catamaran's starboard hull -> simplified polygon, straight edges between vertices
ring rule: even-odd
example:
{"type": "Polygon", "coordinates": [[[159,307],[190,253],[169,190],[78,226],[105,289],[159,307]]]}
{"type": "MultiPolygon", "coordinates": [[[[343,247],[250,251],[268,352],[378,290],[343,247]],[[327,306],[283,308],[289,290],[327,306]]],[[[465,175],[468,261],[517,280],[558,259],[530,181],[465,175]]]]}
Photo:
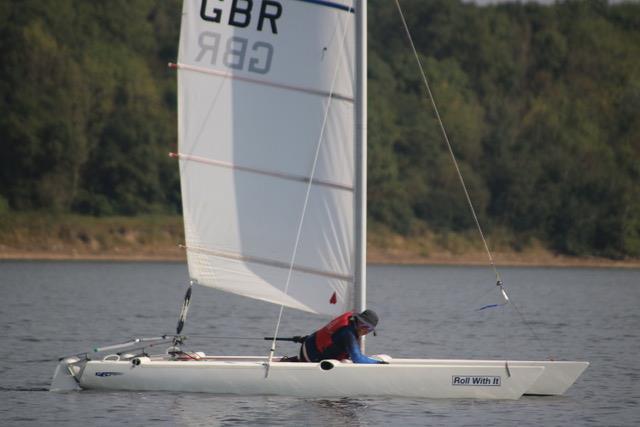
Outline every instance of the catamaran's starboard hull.
{"type": "Polygon", "coordinates": [[[407,364],[424,363],[432,365],[444,365],[453,366],[473,364],[481,366],[504,366],[508,364],[509,368],[519,366],[540,366],[545,368],[538,380],[523,394],[530,395],[563,395],[586,369],[589,365],[589,362],[579,361],[509,361],[491,360],[437,359],[397,359],[393,358],[393,364],[407,364]]]}
{"type": "Polygon", "coordinates": [[[267,377],[263,358],[229,358],[212,360],[188,361],[153,360],[142,356],[134,363],[130,361],[89,361],[82,367],[76,366],[76,374],[80,387],[86,389],[154,391],[204,392],[219,394],[258,395],[278,395],[314,397],[396,396],[401,397],[501,399],[517,399],[533,386],[545,370],[545,366],[513,365],[490,365],[469,361],[465,364],[430,363],[414,358],[415,363],[410,363],[408,359],[387,365],[366,365],[328,361],[321,363],[296,363],[276,362],[272,363],[267,377]]]}

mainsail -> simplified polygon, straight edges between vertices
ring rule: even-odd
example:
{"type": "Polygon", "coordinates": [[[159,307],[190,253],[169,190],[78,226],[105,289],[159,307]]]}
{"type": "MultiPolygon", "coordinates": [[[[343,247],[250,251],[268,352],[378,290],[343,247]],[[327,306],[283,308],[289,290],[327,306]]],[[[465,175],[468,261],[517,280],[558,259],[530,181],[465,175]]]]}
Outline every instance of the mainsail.
{"type": "Polygon", "coordinates": [[[354,252],[354,13],[348,1],[293,0],[231,1],[184,1],[178,64],[178,92],[179,154],[187,255],[190,276],[199,284],[307,311],[335,315],[353,307],[354,252]],[[303,215],[307,190],[310,195],[303,215]]]}

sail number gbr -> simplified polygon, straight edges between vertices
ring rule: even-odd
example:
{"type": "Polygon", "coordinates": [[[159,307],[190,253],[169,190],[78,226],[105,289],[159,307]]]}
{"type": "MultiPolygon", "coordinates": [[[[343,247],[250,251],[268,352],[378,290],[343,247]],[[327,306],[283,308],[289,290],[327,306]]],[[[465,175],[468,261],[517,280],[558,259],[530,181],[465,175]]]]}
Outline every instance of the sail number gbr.
{"type": "Polygon", "coordinates": [[[207,62],[212,65],[216,65],[221,64],[229,68],[237,70],[245,70],[259,74],[266,74],[270,71],[274,50],[272,44],[262,41],[258,41],[251,43],[247,38],[236,36],[230,37],[223,41],[223,37],[218,33],[210,31],[204,31],[199,35],[198,42],[199,50],[194,61],[201,62],[207,62]]]}
{"type": "MultiPolygon", "coordinates": [[[[270,71],[274,52],[273,45],[265,41],[252,41],[244,37],[234,36],[226,38],[219,33],[211,31],[204,31],[199,34],[198,43],[199,49],[195,59],[198,62],[207,62],[212,65],[222,65],[235,70],[245,70],[249,72],[260,74],[266,74],[270,71]]],[[[217,7],[224,1],[216,0],[201,0],[200,17],[205,21],[218,24],[225,24],[239,28],[247,28],[254,24],[257,31],[269,31],[273,34],[278,34],[277,21],[283,10],[280,2],[272,0],[263,0],[258,7],[254,4],[254,0],[232,0],[227,3],[227,10],[217,7]]]]}
{"type": "MultiPolygon", "coordinates": [[[[256,30],[262,31],[268,27],[274,35],[278,33],[276,20],[282,15],[282,6],[279,1],[269,0],[263,0],[260,5],[259,12],[254,9],[254,0],[231,0],[231,3],[226,21],[228,25],[241,28],[246,28],[250,26],[253,18],[257,15],[257,19],[256,30]]],[[[216,23],[222,23],[224,17],[224,13],[223,9],[216,7],[210,7],[207,0],[201,0],[200,16],[203,20],[216,23]]],[[[213,0],[218,4],[222,3],[225,0],[213,0]]]]}

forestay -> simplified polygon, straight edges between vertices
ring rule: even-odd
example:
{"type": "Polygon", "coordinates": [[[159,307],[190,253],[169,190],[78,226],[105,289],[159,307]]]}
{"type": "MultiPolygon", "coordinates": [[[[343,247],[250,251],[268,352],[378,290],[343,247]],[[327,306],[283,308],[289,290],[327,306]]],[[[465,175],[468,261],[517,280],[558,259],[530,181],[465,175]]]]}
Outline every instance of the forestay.
{"type": "Polygon", "coordinates": [[[354,14],[348,2],[315,0],[232,2],[202,1],[184,1],[179,50],[178,81],[179,154],[187,253],[190,276],[199,284],[307,311],[333,315],[346,311],[353,303],[354,210],[354,14]],[[310,192],[295,258],[291,261],[308,185],[310,192]],[[288,292],[284,292],[291,264],[292,274],[288,292]],[[315,171],[313,165],[319,143],[319,149],[315,171]]]}

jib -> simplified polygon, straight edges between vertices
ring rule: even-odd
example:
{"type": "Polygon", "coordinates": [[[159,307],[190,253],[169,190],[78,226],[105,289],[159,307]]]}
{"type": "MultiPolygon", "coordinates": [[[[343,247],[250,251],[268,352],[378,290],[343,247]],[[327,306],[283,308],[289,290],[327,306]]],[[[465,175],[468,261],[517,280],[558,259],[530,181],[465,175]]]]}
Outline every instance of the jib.
{"type": "MultiPolygon", "coordinates": [[[[227,23],[232,26],[243,28],[249,27],[252,19],[252,13],[254,4],[254,0],[232,0],[227,23]]],[[[282,15],[282,6],[278,1],[270,0],[264,0],[261,2],[256,29],[261,32],[266,23],[268,23],[273,34],[277,34],[276,20],[282,15]]],[[[211,8],[208,7],[209,0],[202,0],[200,12],[201,19],[211,22],[220,23],[223,16],[223,10],[215,7],[211,8]]],[[[225,0],[215,0],[216,4],[225,0]]]]}

